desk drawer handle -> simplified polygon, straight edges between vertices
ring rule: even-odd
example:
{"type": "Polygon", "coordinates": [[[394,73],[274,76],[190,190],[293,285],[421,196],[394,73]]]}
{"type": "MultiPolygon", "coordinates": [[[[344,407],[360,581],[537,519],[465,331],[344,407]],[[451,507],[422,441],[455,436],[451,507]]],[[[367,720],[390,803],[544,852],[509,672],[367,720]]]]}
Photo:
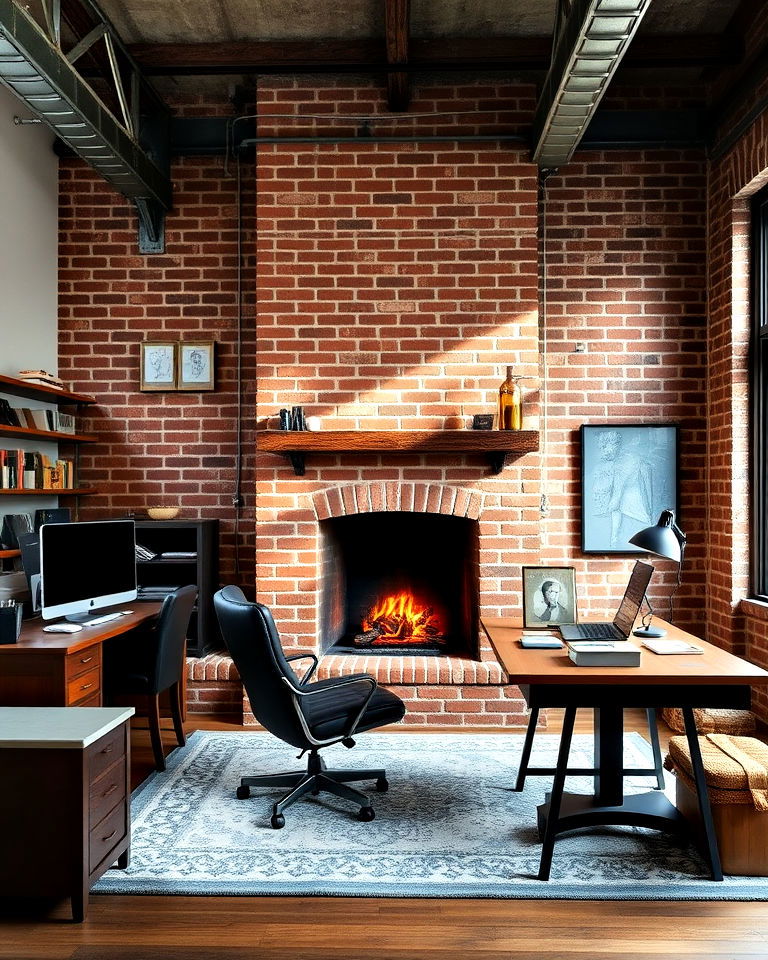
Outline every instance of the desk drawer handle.
{"type": "Polygon", "coordinates": [[[118,784],[113,784],[102,794],[102,798],[105,798],[111,794],[118,789],[118,784]]]}
{"type": "Polygon", "coordinates": [[[101,751],[102,754],[108,754],[112,752],[114,748],[114,744],[110,744],[101,751]]]}
{"type": "Polygon", "coordinates": [[[102,838],[102,842],[105,842],[112,838],[117,832],[117,829],[114,829],[111,833],[106,836],[102,838]]]}
{"type": "Polygon", "coordinates": [[[94,685],[92,681],[91,683],[81,685],[81,690],[83,690],[83,691],[88,689],[94,685]]]}
{"type": "Polygon", "coordinates": [[[84,664],[91,662],[93,660],[93,656],[89,656],[80,659],[80,662],[84,664]]]}

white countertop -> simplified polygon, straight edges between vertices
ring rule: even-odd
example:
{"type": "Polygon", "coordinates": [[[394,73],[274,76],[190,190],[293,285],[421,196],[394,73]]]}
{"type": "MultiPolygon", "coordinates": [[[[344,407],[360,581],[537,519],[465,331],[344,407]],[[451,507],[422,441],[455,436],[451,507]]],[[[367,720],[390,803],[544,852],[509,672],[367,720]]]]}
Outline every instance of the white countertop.
{"type": "Polygon", "coordinates": [[[135,712],[134,707],[0,707],[0,748],[58,748],[62,749],[83,748],[94,742],[131,717],[135,712]]]}

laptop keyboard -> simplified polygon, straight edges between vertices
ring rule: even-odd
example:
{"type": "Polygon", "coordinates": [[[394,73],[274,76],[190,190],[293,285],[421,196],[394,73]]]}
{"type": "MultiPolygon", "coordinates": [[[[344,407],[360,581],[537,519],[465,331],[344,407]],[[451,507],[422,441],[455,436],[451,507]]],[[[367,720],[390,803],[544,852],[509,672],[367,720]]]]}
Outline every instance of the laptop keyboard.
{"type": "Polygon", "coordinates": [[[582,624],[576,625],[579,635],[586,639],[616,639],[617,633],[616,629],[613,624],[596,623],[594,624],[582,624]]]}

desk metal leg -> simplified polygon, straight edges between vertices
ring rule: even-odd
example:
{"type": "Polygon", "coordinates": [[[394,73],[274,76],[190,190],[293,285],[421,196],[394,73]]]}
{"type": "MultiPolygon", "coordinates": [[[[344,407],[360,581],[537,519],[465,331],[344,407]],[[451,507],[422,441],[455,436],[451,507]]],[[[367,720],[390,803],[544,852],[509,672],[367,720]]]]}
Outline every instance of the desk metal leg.
{"type": "Polygon", "coordinates": [[[594,712],[594,748],[596,773],[594,779],[594,791],[596,803],[602,806],[621,806],[624,797],[623,780],[623,707],[614,705],[597,707],[594,712]]]}
{"type": "Polygon", "coordinates": [[[662,757],[658,735],[656,708],[647,708],[646,712],[649,732],[649,736],[653,755],[654,767],[658,790],[664,790],[665,786],[662,757]]]}
{"type": "Polygon", "coordinates": [[[685,730],[690,753],[693,777],[695,783],[699,808],[705,835],[712,877],[713,881],[722,881],[723,877],[707,786],[699,744],[695,720],[692,706],[682,707],[685,730]]]}
{"type": "Polygon", "coordinates": [[[517,778],[514,790],[520,793],[524,789],[526,777],[532,749],[533,742],[539,714],[539,707],[531,707],[529,720],[524,742],[517,778]]]}
{"type": "Polygon", "coordinates": [[[561,805],[567,771],[569,755],[576,714],[576,706],[568,706],[565,710],[556,770],[550,795],[545,834],[543,839],[538,880],[549,880],[555,839],[558,826],[561,805]]]}

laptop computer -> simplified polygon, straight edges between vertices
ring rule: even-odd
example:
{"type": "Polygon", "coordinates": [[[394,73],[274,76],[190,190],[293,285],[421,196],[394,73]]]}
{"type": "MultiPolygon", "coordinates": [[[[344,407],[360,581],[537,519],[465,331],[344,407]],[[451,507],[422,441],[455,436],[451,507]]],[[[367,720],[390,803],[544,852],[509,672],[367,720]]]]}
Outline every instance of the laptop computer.
{"type": "Polygon", "coordinates": [[[592,622],[576,624],[562,624],[558,628],[564,640],[599,639],[628,640],[654,569],[651,565],[636,561],[621,602],[612,623],[606,622],[592,622]]]}

